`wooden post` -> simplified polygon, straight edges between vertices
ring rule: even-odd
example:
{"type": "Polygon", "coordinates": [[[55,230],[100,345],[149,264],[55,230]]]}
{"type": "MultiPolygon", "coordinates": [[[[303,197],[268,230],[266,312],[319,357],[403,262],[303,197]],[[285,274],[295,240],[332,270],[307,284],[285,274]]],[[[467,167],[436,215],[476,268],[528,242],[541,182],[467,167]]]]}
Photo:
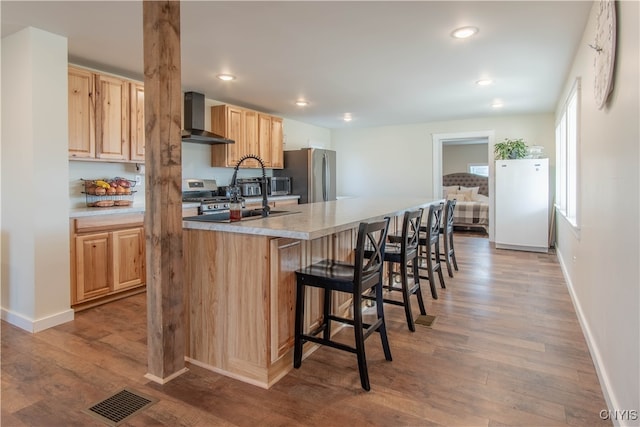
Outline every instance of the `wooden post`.
{"type": "Polygon", "coordinates": [[[182,202],[181,191],[181,97],[180,1],[143,1],[143,10],[145,121],[145,134],[146,196],[145,222],[147,274],[148,373],[144,377],[159,383],[164,383],[186,371],[184,359],[185,355],[185,341],[183,291],[182,202]]]}

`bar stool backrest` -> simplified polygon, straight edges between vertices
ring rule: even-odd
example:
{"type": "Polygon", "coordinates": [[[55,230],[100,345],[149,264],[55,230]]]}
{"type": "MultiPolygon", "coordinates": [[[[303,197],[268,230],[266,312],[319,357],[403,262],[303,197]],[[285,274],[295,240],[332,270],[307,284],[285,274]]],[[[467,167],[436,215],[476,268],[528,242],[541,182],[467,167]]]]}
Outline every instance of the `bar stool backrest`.
{"type": "Polygon", "coordinates": [[[454,198],[453,200],[448,200],[447,202],[445,211],[444,216],[444,221],[446,228],[447,226],[448,231],[453,231],[454,211],[457,202],[454,198]]]}
{"type": "Polygon", "coordinates": [[[382,281],[382,268],[384,260],[384,255],[385,245],[390,218],[386,218],[381,221],[366,223],[360,223],[357,237],[357,241],[355,255],[354,283],[360,285],[358,292],[362,293],[363,291],[376,285],[382,281]],[[371,257],[365,258],[365,248],[371,251],[371,257]]]}
{"type": "Polygon", "coordinates": [[[429,210],[426,229],[428,234],[427,238],[431,244],[432,244],[439,239],[440,226],[441,222],[443,207],[442,203],[438,204],[434,204],[430,205],[429,210]]]}
{"type": "Polygon", "coordinates": [[[402,234],[403,239],[401,243],[401,251],[406,254],[409,259],[411,254],[417,251],[419,244],[419,233],[424,209],[421,208],[416,211],[406,211],[403,219],[402,234]]]}

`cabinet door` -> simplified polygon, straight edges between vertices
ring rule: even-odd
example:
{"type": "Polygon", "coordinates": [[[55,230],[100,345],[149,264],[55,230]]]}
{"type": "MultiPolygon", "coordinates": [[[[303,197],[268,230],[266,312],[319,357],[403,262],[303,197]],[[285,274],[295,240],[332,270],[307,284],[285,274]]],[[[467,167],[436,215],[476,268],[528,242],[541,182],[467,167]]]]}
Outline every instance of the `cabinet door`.
{"type": "Polygon", "coordinates": [[[265,162],[265,166],[272,168],[283,168],[283,129],[282,124],[283,122],[281,118],[260,114],[259,117],[259,143],[261,156],[265,162]]]}
{"type": "Polygon", "coordinates": [[[235,144],[219,144],[211,146],[212,160],[212,166],[217,167],[234,167],[245,152],[244,150],[245,140],[244,118],[242,109],[226,105],[219,105],[211,107],[211,128],[213,133],[226,137],[235,141],[235,144]]]}
{"type": "Polygon", "coordinates": [[[271,167],[274,168],[281,169],[284,167],[283,162],[283,119],[276,117],[271,117],[271,130],[270,147],[271,167]]]}
{"type": "Polygon", "coordinates": [[[260,154],[265,164],[265,166],[270,168],[272,167],[271,144],[271,116],[268,115],[260,114],[258,120],[259,146],[260,154]]]}
{"type": "Polygon", "coordinates": [[[235,144],[230,144],[226,145],[228,150],[227,159],[227,163],[231,166],[235,166],[244,154],[244,148],[245,144],[244,137],[244,124],[242,110],[238,108],[229,107],[227,111],[227,133],[226,137],[235,141],[235,144]]]}
{"type": "Polygon", "coordinates": [[[144,162],[145,158],[145,133],[144,110],[144,85],[137,83],[131,83],[130,86],[131,90],[130,99],[130,159],[132,160],[144,162]]]}
{"type": "MultiPolygon", "coordinates": [[[[240,157],[250,154],[258,156],[261,156],[259,147],[258,124],[258,113],[250,110],[243,110],[245,138],[240,157]]],[[[259,163],[255,160],[249,159],[243,162],[242,167],[252,168],[256,168],[260,167],[259,163]]]]}
{"type": "Polygon", "coordinates": [[[271,240],[271,299],[270,303],[271,321],[271,361],[274,362],[282,357],[293,347],[295,330],[294,322],[295,318],[296,282],[295,270],[301,268],[301,241],[285,238],[271,240]]]}
{"type": "Polygon", "coordinates": [[[109,76],[97,75],[97,93],[96,126],[97,130],[96,143],[96,157],[105,159],[128,160],[130,147],[129,138],[129,83],[124,80],[109,76]]]}
{"type": "Polygon", "coordinates": [[[75,239],[76,267],[76,288],[73,297],[74,303],[107,294],[110,290],[111,284],[111,258],[110,237],[108,232],[77,236],[75,239]]]}
{"type": "Polygon", "coordinates": [[[72,67],[69,67],[68,74],[68,110],[69,132],[68,150],[70,158],[95,158],[95,137],[96,139],[95,117],[94,75],[89,71],[72,67]]]}
{"type": "Polygon", "coordinates": [[[142,284],[145,282],[145,245],[143,227],[138,228],[121,230],[112,232],[113,250],[113,283],[112,290],[117,291],[126,288],[142,284]]]}

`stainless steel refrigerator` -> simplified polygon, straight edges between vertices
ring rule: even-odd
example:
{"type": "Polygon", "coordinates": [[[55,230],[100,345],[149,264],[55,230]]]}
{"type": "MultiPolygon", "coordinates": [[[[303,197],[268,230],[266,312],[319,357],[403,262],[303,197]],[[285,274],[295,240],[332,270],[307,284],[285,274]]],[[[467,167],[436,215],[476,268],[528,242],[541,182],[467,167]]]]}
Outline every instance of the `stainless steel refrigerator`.
{"type": "Polygon", "coordinates": [[[299,204],[336,200],[336,152],[331,150],[312,148],[303,148],[305,149],[284,151],[284,168],[281,170],[275,170],[273,175],[280,176],[289,176],[291,179],[291,193],[295,195],[300,195],[299,204]]]}

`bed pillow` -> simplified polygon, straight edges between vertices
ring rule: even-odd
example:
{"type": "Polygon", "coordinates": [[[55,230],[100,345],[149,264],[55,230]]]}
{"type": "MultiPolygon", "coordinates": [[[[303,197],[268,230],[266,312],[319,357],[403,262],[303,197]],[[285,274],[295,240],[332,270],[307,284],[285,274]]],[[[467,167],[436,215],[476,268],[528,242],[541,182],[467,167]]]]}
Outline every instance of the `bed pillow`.
{"type": "Polygon", "coordinates": [[[479,187],[468,187],[460,186],[460,190],[459,191],[465,190],[469,190],[471,191],[471,195],[470,200],[475,200],[477,195],[478,195],[479,189],[479,187]]]}
{"type": "Polygon", "coordinates": [[[458,184],[454,186],[443,186],[443,197],[446,198],[448,197],[448,194],[453,194],[458,192],[459,188],[458,184]]]}
{"type": "Polygon", "coordinates": [[[447,200],[457,200],[458,202],[467,201],[471,201],[470,194],[470,192],[460,192],[456,193],[449,193],[447,196],[447,200]]]}

